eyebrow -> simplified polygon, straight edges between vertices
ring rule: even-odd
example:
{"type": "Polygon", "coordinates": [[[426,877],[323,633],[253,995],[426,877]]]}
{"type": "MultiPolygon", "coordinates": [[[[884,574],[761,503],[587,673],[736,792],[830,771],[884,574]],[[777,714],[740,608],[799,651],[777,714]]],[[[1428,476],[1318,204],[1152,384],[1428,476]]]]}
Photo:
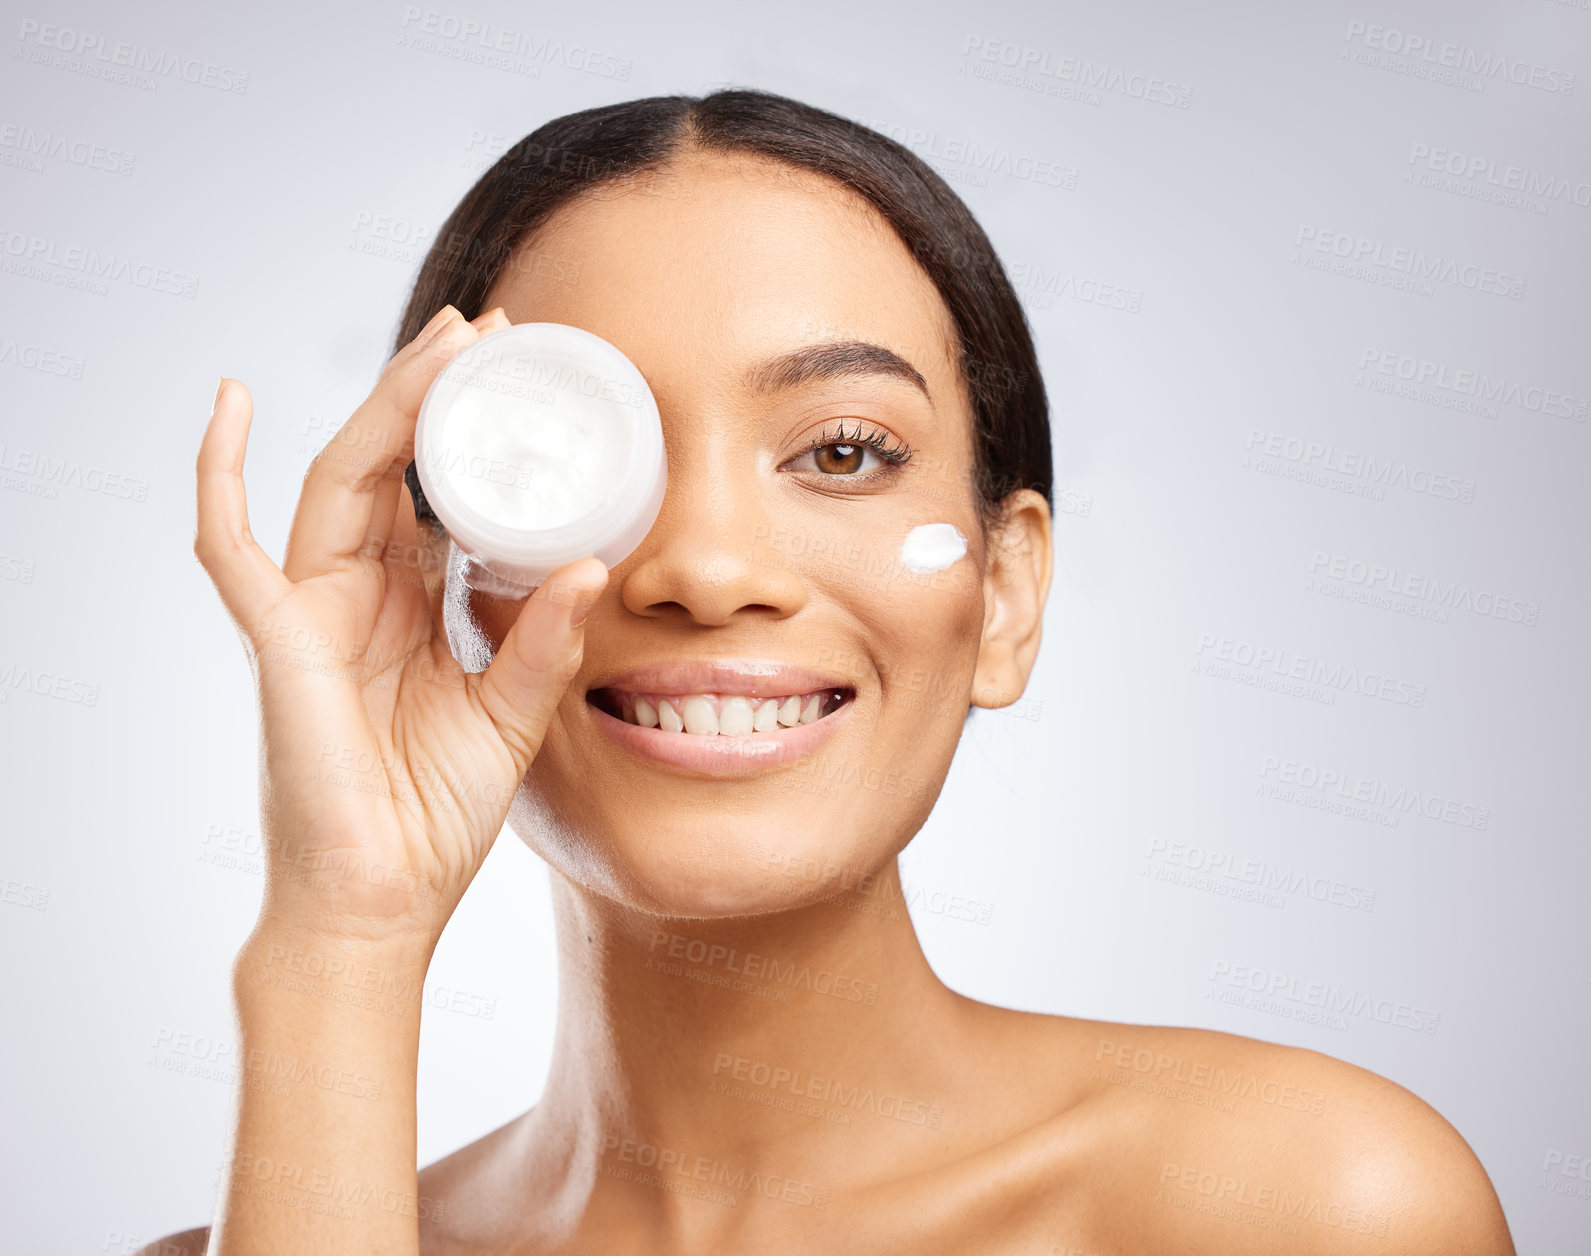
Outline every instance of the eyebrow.
{"type": "Polygon", "coordinates": [[[859,340],[835,340],[805,346],[766,360],[747,371],[747,386],[757,392],[772,392],[795,388],[809,382],[870,375],[896,378],[918,389],[932,406],[933,400],[925,378],[910,362],[883,346],[859,340]]]}

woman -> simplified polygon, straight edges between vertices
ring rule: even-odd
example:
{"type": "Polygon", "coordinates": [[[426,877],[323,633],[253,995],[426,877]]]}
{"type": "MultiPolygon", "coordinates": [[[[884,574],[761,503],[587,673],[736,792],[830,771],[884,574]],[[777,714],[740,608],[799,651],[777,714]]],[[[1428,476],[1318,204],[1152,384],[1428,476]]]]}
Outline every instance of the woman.
{"type": "MultiPolygon", "coordinates": [[[[1379,1252],[1510,1253],[1512,1244],[1489,1180],[1458,1133],[1409,1091],[1331,1057],[1228,1034],[1020,1013],[963,998],[937,981],[898,902],[897,860],[937,798],[970,708],[1007,706],[1023,693],[1036,655],[1051,569],[1049,430],[1027,323],[985,236],[946,184],[901,146],[848,121],[768,93],[725,91],[590,109],[543,126],[502,158],[453,213],[418,277],[393,361],[308,474],[280,570],[249,536],[241,472],[252,403],[241,382],[223,380],[198,459],[198,554],[243,635],[258,674],[264,733],[262,812],[272,863],[261,918],[234,967],[243,1079],[211,1252],[346,1252],[1379,1252]],[[610,571],[585,558],[515,602],[469,589],[408,462],[418,404],[443,363],[483,333],[527,320],[571,323],[608,339],[638,365],[659,401],[669,461],[668,497],[642,546],[610,571]],[[542,1104],[417,1174],[415,1084],[421,984],[436,941],[504,821],[551,865],[561,969],[556,1049],[542,1104]],[[905,536],[926,523],[951,523],[968,541],[964,557],[924,574],[897,561],[905,536]],[[743,735],[727,713],[773,700],[806,719],[743,735]],[[687,727],[647,726],[667,702],[687,727]]],[[[202,1251],[208,1230],[194,1230],[146,1251],[202,1251]]]]}

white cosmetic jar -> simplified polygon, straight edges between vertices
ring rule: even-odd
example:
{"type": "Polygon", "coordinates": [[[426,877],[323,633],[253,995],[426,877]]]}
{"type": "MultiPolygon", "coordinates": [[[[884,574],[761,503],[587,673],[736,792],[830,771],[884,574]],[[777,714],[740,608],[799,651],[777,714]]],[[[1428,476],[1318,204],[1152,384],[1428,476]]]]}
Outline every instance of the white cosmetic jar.
{"type": "Polygon", "coordinates": [[[515,324],[484,336],[455,355],[433,381],[420,407],[414,441],[417,472],[424,495],[461,555],[465,584],[504,598],[527,596],[551,571],[582,557],[595,556],[610,568],[634,551],[656,520],[666,489],[666,459],[658,406],[640,370],[613,344],[583,329],[555,322],[515,324]]]}

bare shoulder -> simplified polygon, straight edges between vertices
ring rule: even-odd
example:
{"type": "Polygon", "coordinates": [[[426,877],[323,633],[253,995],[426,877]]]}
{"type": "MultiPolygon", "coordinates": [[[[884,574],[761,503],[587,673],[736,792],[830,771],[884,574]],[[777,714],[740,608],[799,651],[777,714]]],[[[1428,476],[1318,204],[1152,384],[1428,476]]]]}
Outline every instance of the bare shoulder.
{"type": "MultiPolygon", "coordinates": [[[[505,1178],[497,1154],[514,1135],[525,1117],[521,1117],[419,1170],[416,1208],[422,1251],[428,1256],[451,1256],[455,1253],[475,1253],[507,1246],[502,1237],[515,1214],[501,1205],[504,1199],[523,1198],[524,1185],[505,1178]]],[[[138,1249],[134,1256],[207,1256],[210,1229],[209,1225],[172,1234],[138,1249]]]]}
{"type": "Polygon", "coordinates": [[[139,1248],[133,1256],[206,1256],[210,1227],[204,1226],[169,1235],[139,1248]]]}
{"type": "Polygon", "coordinates": [[[1085,1078],[1068,1108],[1050,1119],[1075,1147],[1078,1130],[1118,1173],[1100,1173],[1094,1185],[1115,1216],[1132,1216],[1125,1239],[1142,1251],[1273,1251],[1282,1235],[1288,1252],[1448,1253],[1452,1256],[1511,1256],[1514,1250],[1494,1188],[1474,1152],[1451,1124],[1416,1094],[1386,1078],[1323,1053],[1210,1030],[1048,1018],[1068,1066],[1085,1078]]]}
{"type": "Polygon", "coordinates": [[[532,1182],[516,1176],[515,1164],[524,1162],[515,1152],[524,1152],[535,1144],[531,1123],[537,1112],[534,1108],[421,1169],[418,1175],[418,1207],[420,1250],[427,1256],[459,1256],[512,1249],[525,1237],[521,1227],[527,1214],[535,1214],[538,1202],[531,1193],[532,1182]]]}

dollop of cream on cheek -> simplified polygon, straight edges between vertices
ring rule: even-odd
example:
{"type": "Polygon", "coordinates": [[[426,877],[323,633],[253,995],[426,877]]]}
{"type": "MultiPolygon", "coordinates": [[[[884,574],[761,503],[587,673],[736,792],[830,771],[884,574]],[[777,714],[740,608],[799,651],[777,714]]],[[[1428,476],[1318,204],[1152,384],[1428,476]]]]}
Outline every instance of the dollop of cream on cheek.
{"type": "Polygon", "coordinates": [[[940,522],[917,526],[907,533],[899,552],[899,562],[914,573],[930,573],[944,570],[965,556],[967,549],[966,537],[952,523],[940,522]]]}

